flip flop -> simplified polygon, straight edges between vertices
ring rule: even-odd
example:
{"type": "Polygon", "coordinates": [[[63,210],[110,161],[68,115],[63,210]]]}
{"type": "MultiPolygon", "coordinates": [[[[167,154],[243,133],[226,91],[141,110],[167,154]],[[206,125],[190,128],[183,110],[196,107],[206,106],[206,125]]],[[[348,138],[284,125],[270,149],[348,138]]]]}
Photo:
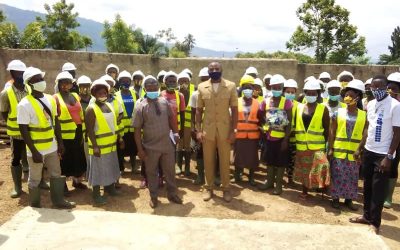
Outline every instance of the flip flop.
{"type": "Polygon", "coordinates": [[[369,225],[370,223],[369,221],[362,216],[358,216],[360,217],[353,217],[349,219],[349,222],[354,223],[362,224],[366,224],[369,225]]]}

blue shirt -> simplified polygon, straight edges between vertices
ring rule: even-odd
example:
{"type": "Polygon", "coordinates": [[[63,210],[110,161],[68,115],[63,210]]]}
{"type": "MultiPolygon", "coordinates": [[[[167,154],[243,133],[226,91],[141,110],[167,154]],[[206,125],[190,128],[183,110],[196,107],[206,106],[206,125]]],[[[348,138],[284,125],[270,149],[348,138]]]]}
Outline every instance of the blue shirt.
{"type": "Polygon", "coordinates": [[[132,95],[129,93],[128,95],[124,95],[122,92],[121,94],[123,101],[125,109],[129,118],[133,117],[132,116],[133,111],[134,107],[134,101],[132,95]]]}

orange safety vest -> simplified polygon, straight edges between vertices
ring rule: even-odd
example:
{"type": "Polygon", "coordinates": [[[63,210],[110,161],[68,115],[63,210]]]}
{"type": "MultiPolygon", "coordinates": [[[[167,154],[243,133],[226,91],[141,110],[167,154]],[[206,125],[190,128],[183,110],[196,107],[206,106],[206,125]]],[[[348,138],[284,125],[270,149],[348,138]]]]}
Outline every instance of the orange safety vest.
{"type": "Polygon", "coordinates": [[[257,100],[253,98],[249,116],[247,120],[245,118],[243,110],[243,98],[239,98],[238,113],[238,120],[236,138],[239,139],[259,139],[260,137],[260,132],[258,126],[259,121],[257,117],[257,115],[259,108],[259,104],[257,100]]]}

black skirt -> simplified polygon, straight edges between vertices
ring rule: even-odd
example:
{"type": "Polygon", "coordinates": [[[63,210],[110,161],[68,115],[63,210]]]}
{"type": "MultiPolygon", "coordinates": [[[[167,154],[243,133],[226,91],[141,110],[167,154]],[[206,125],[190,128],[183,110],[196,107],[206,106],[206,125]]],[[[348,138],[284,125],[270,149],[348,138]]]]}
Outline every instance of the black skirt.
{"type": "Polygon", "coordinates": [[[288,150],[288,149],[284,151],[281,151],[281,146],[283,139],[275,141],[268,140],[265,140],[265,145],[263,154],[263,161],[267,166],[280,167],[287,167],[288,165],[289,160],[290,156],[288,150]]]}
{"type": "Polygon", "coordinates": [[[258,152],[259,146],[259,140],[257,139],[238,139],[235,141],[234,150],[234,163],[235,167],[241,168],[256,169],[259,165],[259,156],[258,152]]]}
{"type": "Polygon", "coordinates": [[[74,139],[63,139],[63,142],[65,150],[64,154],[61,159],[60,162],[62,175],[69,176],[77,177],[81,177],[85,173],[87,169],[87,162],[85,156],[83,140],[82,125],[77,125],[74,139]]]}

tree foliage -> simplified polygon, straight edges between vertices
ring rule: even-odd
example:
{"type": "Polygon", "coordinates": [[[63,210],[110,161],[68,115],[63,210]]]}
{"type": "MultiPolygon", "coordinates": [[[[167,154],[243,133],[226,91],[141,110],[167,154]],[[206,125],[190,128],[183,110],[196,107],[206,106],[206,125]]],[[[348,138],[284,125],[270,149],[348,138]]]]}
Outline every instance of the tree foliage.
{"type": "Polygon", "coordinates": [[[42,31],[41,23],[37,22],[32,22],[26,26],[20,40],[20,47],[26,49],[42,49],[46,47],[46,39],[42,31]]]}
{"type": "Polygon", "coordinates": [[[366,53],[365,42],[365,38],[357,34],[357,27],[353,25],[349,24],[349,11],[341,6],[335,4],[335,0],[308,0],[297,9],[296,15],[303,25],[298,26],[290,39],[286,44],[288,49],[296,51],[300,51],[308,49],[312,49],[315,54],[315,59],[317,63],[347,63],[354,57],[362,57],[366,53]]]}
{"type": "Polygon", "coordinates": [[[117,53],[137,53],[139,46],[135,39],[133,26],[129,26],[124,22],[118,13],[115,18],[114,23],[111,24],[107,21],[105,21],[102,36],[106,41],[106,47],[108,52],[117,53]]]}
{"type": "Polygon", "coordinates": [[[37,21],[41,23],[42,29],[47,41],[47,45],[53,49],[62,50],[78,50],[86,47],[91,46],[92,42],[90,38],[82,35],[74,29],[81,25],[77,22],[78,13],[73,13],[74,3],[67,4],[65,0],[61,0],[51,6],[45,3],[44,7],[47,13],[44,20],[37,16],[37,21]]]}
{"type": "Polygon", "coordinates": [[[400,64],[400,27],[398,26],[397,26],[392,33],[391,38],[392,45],[388,47],[390,54],[384,54],[380,55],[379,62],[379,64],[384,64],[382,65],[391,64],[400,64]]]}

